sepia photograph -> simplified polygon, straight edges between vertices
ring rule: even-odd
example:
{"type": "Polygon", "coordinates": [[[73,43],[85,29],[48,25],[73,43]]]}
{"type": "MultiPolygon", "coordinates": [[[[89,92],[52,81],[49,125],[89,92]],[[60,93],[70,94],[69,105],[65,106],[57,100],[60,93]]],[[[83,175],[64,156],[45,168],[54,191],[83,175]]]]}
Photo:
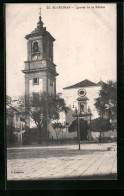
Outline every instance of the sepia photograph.
{"type": "Polygon", "coordinates": [[[7,171],[6,175],[8,181],[63,180],[117,180],[117,7],[116,3],[5,3],[5,10],[6,48],[6,132],[7,154],[7,171]]]}

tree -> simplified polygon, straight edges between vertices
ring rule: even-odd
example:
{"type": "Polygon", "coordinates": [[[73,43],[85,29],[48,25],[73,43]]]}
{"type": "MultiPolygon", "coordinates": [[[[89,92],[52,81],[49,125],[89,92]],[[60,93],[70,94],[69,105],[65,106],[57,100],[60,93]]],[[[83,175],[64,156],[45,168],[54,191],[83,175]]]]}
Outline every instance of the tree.
{"type": "Polygon", "coordinates": [[[101,117],[94,119],[91,121],[91,127],[92,131],[97,132],[102,132],[109,131],[111,128],[111,124],[108,119],[105,119],[101,117]]]}
{"type": "Polygon", "coordinates": [[[69,132],[77,132],[78,126],[77,120],[73,120],[75,121],[72,121],[72,123],[68,128],[69,132]]]}
{"type": "MultiPolygon", "coordinates": [[[[80,139],[83,140],[87,140],[87,138],[88,132],[87,132],[89,128],[88,123],[86,120],[82,119],[79,120],[80,134],[80,139]]],[[[69,129],[69,132],[77,132],[78,130],[78,124],[77,120],[74,120],[71,125],[70,125],[68,129],[69,129]]]]}
{"type": "Polygon", "coordinates": [[[66,129],[66,127],[68,123],[63,124],[60,122],[56,122],[52,123],[52,126],[55,131],[57,140],[57,144],[59,140],[58,141],[60,133],[62,132],[65,127],[66,129]]]}
{"type": "Polygon", "coordinates": [[[117,83],[113,81],[112,82],[111,80],[106,83],[103,83],[102,81],[102,87],[100,91],[99,92],[99,97],[96,99],[94,100],[96,101],[95,104],[94,104],[98,112],[101,117],[107,117],[109,119],[116,121],[117,115],[117,83]]]}
{"type": "MultiPolygon", "coordinates": [[[[102,126],[103,128],[103,130],[106,126],[106,123],[104,118],[106,118],[110,121],[114,121],[114,128],[116,128],[117,120],[116,121],[117,117],[117,82],[111,81],[111,80],[106,83],[101,82],[102,86],[101,90],[99,92],[99,97],[94,101],[96,101],[95,104],[94,104],[101,118],[98,120],[101,121],[96,123],[99,124],[100,124],[99,129],[102,130],[102,126]]],[[[100,142],[101,140],[101,131],[100,132],[100,142]]],[[[108,124],[107,126],[109,126],[108,124]]]]}
{"type": "Polygon", "coordinates": [[[6,105],[7,105],[11,104],[12,100],[12,98],[10,96],[6,95],[6,105]]]}
{"type": "Polygon", "coordinates": [[[94,132],[99,132],[100,133],[100,137],[99,138],[101,144],[101,133],[107,131],[111,130],[111,122],[110,124],[109,119],[104,119],[106,118],[98,117],[100,118],[93,119],[91,122],[91,130],[94,132]]]}
{"type": "Polygon", "coordinates": [[[39,95],[33,97],[32,95],[23,97],[20,97],[19,104],[20,102],[20,107],[21,107],[25,116],[31,117],[34,121],[38,129],[39,140],[38,143],[41,143],[41,133],[44,131],[46,134],[47,124],[52,120],[58,120],[59,118],[59,113],[62,111],[68,112],[66,111],[70,109],[65,105],[64,99],[59,98],[59,96],[54,97],[45,93],[43,93],[39,95]]]}

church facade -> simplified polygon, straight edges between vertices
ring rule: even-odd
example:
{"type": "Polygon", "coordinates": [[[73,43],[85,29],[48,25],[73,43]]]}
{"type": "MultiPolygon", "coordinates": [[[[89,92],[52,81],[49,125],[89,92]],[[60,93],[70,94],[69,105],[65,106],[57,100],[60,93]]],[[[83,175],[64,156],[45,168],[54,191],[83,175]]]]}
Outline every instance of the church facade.
{"type": "MultiPolygon", "coordinates": [[[[43,23],[39,15],[39,20],[35,29],[30,34],[26,35],[27,43],[27,59],[25,62],[25,69],[21,71],[25,74],[25,93],[27,101],[31,95],[33,99],[37,99],[41,94],[45,92],[48,95],[56,96],[56,78],[59,74],[56,71],[56,66],[54,63],[53,47],[55,39],[46,29],[43,25],[43,23]]],[[[62,98],[64,99],[66,104],[70,109],[68,113],[61,112],[59,121],[63,124],[67,122],[69,127],[73,121],[75,116],[76,109],[81,114],[81,118],[87,121],[90,126],[91,119],[97,118],[98,114],[94,105],[95,101],[99,94],[99,89],[100,91],[102,82],[96,83],[86,79],[76,84],[63,88],[62,94],[62,98]]],[[[74,138],[78,136],[74,133],[70,133],[67,126],[62,131],[58,137],[65,139],[74,138]]],[[[50,122],[47,127],[49,133],[48,135],[48,139],[56,139],[55,131],[52,127],[50,122]]],[[[27,126],[31,128],[36,127],[36,125],[28,115],[25,120],[27,126]]],[[[90,137],[90,130],[88,130],[88,134],[90,137]]]]}
{"type": "Polygon", "coordinates": [[[95,101],[95,99],[99,96],[99,92],[101,88],[101,82],[97,83],[95,83],[87,79],[80,82],[70,86],[63,88],[63,92],[62,93],[66,103],[68,107],[72,109],[73,110],[77,109],[76,108],[80,110],[80,113],[85,114],[89,112],[93,113],[92,114],[92,118],[97,118],[98,116],[97,110],[96,109],[94,105],[95,101]],[[77,100],[80,95],[81,94],[82,94],[81,97],[84,97],[84,102],[83,100],[81,104],[79,109],[78,107],[78,100],[77,100]]]}
{"type": "MultiPolygon", "coordinates": [[[[77,113],[76,111],[78,111],[79,120],[80,119],[82,119],[88,122],[89,128],[87,131],[87,139],[95,138],[93,139],[99,138],[100,132],[92,132],[92,130],[90,126],[91,120],[95,119],[100,117],[95,107],[95,99],[99,97],[99,92],[102,86],[102,81],[97,82],[99,83],[95,83],[87,79],[73,85],[63,88],[63,90],[62,95],[66,103],[66,104],[70,109],[68,113],[66,115],[66,120],[70,126],[72,122],[73,122],[77,113]]],[[[109,130],[111,131],[103,132],[101,136],[101,137],[108,138],[117,138],[117,133],[116,129],[115,131],[109,130]]],[[[83,132],[84,130],[83,131],[80,127],[80,132],[83,132]]],[[[104,117],[107,118],[107,116],[104,117]]]]}
{"type": "MultiPolygon", "coordinates": [[[[67,121],[69,125],[73,122],[77,115],[77,110],[78,112],[78,116],[80,120],[82,119],[88,122],[89,128],[86,135],[87,135],[85,139],[90,138],[91,138],[91,134],[90,125],[92,119],[97,118],[99,116],[96,109],[94,105],[95,101],[95,99],[99,96],[99,92],[101,88],[101,82],[97,83],[95,83],[87,79],[80,82],[70,86],[63,88],[63,92],[62,92],[64,100],[65,100],[66,104],[70,109],[67,115],[66,116],[66,121],[67,121]]],[[[81,133],[84,130],[80,130],[81,133]]]]}

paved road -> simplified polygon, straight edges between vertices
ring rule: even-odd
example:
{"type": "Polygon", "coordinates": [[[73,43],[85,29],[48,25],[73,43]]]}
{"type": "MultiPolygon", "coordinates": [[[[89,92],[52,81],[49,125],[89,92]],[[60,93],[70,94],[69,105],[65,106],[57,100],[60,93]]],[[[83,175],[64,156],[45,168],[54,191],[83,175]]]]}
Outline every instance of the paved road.
{"type": "Polygon", "coordinates": [[[78,145],[48,146],[32,146],[26,147],[26,146],[10,148],[7,149],[7,180],[26,180],[57,179],[81,179],[85,178],[98,179],[106,178],[112,179],[116,179],[117,169],[117,158],[116,143],[109,143],[107,144],[100,144],[102,145],[94,144],[82,144],[80,152],[78,149],[78,145]]]}

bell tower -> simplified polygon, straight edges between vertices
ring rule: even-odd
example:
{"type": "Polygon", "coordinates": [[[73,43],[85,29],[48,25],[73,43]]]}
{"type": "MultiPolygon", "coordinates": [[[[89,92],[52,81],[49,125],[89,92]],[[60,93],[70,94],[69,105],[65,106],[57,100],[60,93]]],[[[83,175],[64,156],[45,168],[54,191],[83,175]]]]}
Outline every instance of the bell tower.
{"type": "MultiPolygon", "coordinates": [[[[51,95],[55,96],[56,94],[56,77],[58,74],[56,71],[56,66],[53,61],[53,43],[55,39],[46,29],[46,27],[43,27],[43,23],[42,20],[41,15],[40,13],[38,24],[37,22],[37,27],[31,33],[26,35],[25,37],[27,40],[27,60],[23,63],[25,63],[25,69],[21,71],[25,74],[25,91],[26,99],[29,100],[29,96],[33,96],[31,97],[36,100],[37,98],[39,99],[40,94],[45,92],[47,95],[51,95]]],[[[27,115],[27,125],[30,126],[30,119],[27,115]]]]}
{"type": "Polygon", "coordinates": [[[25,92],[27,95],[32,94],[38,95],[39,94],[45,92],[51,95],[55,95],[56,93],[56,77],[58,74],[56,71],[56,66],[53,62],[53,43],[55,39],[46,29],[46,27],[43,27],[43,23],[41,19],[41,16],[39,16],[39,20],[37,24],[37,26],[34,31],[33,31],[25,37],[27,40],[27,59],[25,62],[25,69],[21,71],[25,74],[25,92]]]}

